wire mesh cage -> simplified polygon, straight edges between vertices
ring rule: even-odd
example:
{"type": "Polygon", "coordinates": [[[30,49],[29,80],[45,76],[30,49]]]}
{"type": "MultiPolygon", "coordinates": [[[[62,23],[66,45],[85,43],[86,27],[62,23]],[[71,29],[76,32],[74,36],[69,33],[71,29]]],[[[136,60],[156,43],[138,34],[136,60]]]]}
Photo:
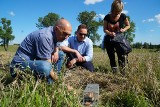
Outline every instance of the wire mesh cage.
{"type": "Polygon", "coordinates": [[[93,106],[91,107],[95,106],[98,106],[99,94],[99,84],[87,84],[87,85],[83,93],[83,105],[86,106],[93,106]]]}

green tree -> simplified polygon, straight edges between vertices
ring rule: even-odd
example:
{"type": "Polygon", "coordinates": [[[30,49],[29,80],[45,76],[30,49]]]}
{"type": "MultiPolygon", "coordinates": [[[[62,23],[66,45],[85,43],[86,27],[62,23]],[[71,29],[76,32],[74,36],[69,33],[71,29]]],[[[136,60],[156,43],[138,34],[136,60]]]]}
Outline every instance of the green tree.
{"type": "Polygon", "coordinates": [[[133,48],[136,48],[141,49],[143,46],[143,44],[139,42],[137,42],[133,44],[133,48]]]}
{"type": "Polygon", "coordinates": [[[124,32],[125,36],[130,43],[133,42],[133,41],[135,37],[135,33],[134,35],[135,29],[135,24],[132,20],[131,22],[129,15],[128,18],[129,22],[130,20],[130,29],[128,29],[125,33],[124,32]]]}
{"type": "Polygon", "coordinates": [[[78,21],[83,24],[86,24],[88,28],[88,36],[93,42],[94,44],[96,41],[100,41],[100,37],[100,36],[102,36],[97,33],[99,26],[102,26],[102,20],[98,19],[100,20],[96,20],[96,16],[97,16],[95,12],[93,11],[89,12],[85,11],[80,13],[79,14],[77,18],[78,21]]]}
{"type": "Polygon", "coordinates": [[[38,22],[37,24],[36,22],[36,27],[40,29],[42,29],[42,28],[55,25],[56,21],[60,19],[60,16],[58,14],[54,13],[47,13],[49,14],[43,17],[39,17],[38,22]]]}
{"type": "Polygon", "coordinates": [[[0,36],[1,42],[4,47],[5,51],[7,51],[8,47],[10,41],[14,40],[15,36],[11,34],[13,33],[12,32],[11,21],[6,19],[7,18],[1,18],[1,22],[0,22],[2,26],[0,26],[0,36]]]}
{"type": "Polygon", "coordinates": [[[145,42],[144,41],[143,48],[148,49],[149,49],[149,43],[145,42]]]}
{"type": "Polygon", "coordinates": [[[154,49],[154,47],[150,41],[149,45],[149,49],[154,49]]]}

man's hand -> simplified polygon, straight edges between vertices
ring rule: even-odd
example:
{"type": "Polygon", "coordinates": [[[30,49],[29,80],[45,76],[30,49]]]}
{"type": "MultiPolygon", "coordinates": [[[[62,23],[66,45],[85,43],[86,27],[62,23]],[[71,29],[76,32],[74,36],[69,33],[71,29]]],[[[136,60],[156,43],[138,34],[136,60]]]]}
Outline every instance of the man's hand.
{"type": "Polygon", "coordinates": [[[73,59],[69,62],[67,66],[68,68],[72,68],[73,66],[77,61],[76,60],[78,59],[75,58],[73,59]]]}
{"type": "Polygon", "coordinates": [[[53,63],[57,62],[58,58],[59,60],[58,52],[55,52],[51,57],[51,62],[55,62],[53,63]]]}
{"type": "Polygon", "coordinates": [[[86,61],[85,57],[83,57],[82,60],[82,62],[86,61]]]}
{"type": "Polygon", "coordinates": [[[77,59],[77,62],[85,62],[86,61],[85,57],[82,56],[81,60],[77,59]]]}
{"type": "Polygon", "coordinates": [[[51,78],[56,81],[57,79],[58,81],[58,77],[56,73],[52,70],[50,73],[51,78]]]}
{"type": "Polygon", "coordinates": [[[76,50],[75,49],[75,53],[77,57],[78,61],[79,62],[83,62],[83,56],[76,50]]]}

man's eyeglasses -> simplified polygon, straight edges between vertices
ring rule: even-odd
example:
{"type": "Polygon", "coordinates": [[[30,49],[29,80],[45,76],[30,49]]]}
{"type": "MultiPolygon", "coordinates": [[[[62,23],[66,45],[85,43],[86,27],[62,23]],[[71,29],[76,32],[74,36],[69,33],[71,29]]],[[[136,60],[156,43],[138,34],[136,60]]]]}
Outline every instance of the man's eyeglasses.
{"type": "Polygon", "coordinates": [[[63,31],[63,35],[66,36],[70,36],[72,34],[68,34],[68,33],[63,31]]]}
{"type": "Polygon", "coordinates": [[[81,35],[82,37],[82,35],[86,36],[88,34],[79,33],[79,35],[81,35]]]}

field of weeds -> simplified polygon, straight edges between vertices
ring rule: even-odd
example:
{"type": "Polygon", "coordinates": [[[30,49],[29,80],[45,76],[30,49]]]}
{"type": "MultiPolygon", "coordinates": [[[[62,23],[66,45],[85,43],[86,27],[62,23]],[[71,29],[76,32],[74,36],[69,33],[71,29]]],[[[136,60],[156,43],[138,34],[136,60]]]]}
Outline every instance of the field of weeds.
{"type": "Polygon", "coordinates": [[[83,92],[87,84],[99,84],[99,94],[98,107],[160,107],[160,53],[156,52],[153,50],[135,49],[130,53],[128,58],[129,62],[126,67],[125,75],[121,75],[120,73],[114,74],[111,71],[107,54],[102,51],[101,49],[97,48],[94,49],[94,57],[93,61],[96,71],[92,73],[84,69],[79,67],[71,69],[70,70],[63,67],[62,72],[59,76],[59,80],[52,84],[48,84],[43,80],[35,80],[34,76],[31,75],[31,73],[25,73],[16,68],[16,71],[19,75],[14,79],[11,78],[9,72],[9,64],[18,46],[13,46],[9,48],[8,52],[3,51],[3,47],[0,47],[0,103],[0,107],[82,107],[83,96],[83,92]],[[74,90],[67,90],[66,83],[72,86],[74,90]]]}

